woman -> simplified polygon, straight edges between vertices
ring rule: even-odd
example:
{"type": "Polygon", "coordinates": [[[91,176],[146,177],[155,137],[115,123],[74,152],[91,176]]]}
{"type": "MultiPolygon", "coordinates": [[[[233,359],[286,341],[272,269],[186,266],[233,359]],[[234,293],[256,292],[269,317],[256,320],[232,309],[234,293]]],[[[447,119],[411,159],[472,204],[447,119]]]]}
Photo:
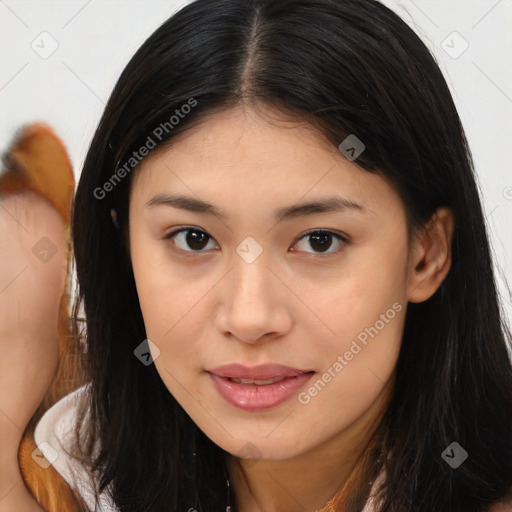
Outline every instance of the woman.
{"type": "Polygon", "coordinates": [[[305,510],[457,512],[509,510],[512,485],[512,369],[507,350],[511,340],[498,305],[485,224],[466,138],[444,78],[426,46],[395,13],[373,0],[243,0],[198,0],[180,10],[149,37],[125,68],[107,104],[82,170],[74,206],[73,236],[80,296],[87,320],[87,366],[91,382],[52,408],[36,429],[36,441],[57,444],[54,425],[76,426],[77,442],[67,441],[54,465],[79,492],[90,508],[125,511],[286,511],[305,510]]]}

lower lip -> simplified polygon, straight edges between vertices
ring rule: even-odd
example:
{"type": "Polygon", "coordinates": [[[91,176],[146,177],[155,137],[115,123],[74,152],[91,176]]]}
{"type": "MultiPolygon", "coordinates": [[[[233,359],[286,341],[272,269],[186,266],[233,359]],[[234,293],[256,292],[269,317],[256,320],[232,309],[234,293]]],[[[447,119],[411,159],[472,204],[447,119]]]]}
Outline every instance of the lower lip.
{"type": "Polygon", "coordinates": [[[275,407],[286,401],[312,377],[313,371],[294,377],[287,378],[275,383],[261,386],[242,384],[231,381],[227,378],[213,374],[209,374],[219,394],[232,406],[248,411],[256,411],[268,409],[275,407]]]}

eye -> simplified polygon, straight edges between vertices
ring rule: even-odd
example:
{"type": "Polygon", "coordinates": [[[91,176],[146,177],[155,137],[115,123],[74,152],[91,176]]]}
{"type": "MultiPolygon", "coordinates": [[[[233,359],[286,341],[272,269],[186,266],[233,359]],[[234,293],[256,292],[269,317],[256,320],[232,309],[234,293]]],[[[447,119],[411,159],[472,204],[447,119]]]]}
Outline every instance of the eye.
{"type": "MultiPolygon", "coordinates": [[[[192,227],[185,227],[170,233],[163,238],[166,239],[173,239],[173,243],[180,249],[189,253],[200,252],[207,247],[209,240],[215,240],[204,231],[198,228],[192,227]],[[191,250],[188,249],[184,246],[188,246],[191,250]],[[178,246],[182,243],[182,247],[178,246]]],[[[312,230],[301,237],[299,241],[307,238],[310,245],[318,250],[314,254],[321,254],[331,255],[340,252],[344,247],[350,243],[349,239],[337,233],[326,230],[312,230]],[[331,252],[327,252],[332,246],[333,238],[338,242],[339,248],[331,252]]],[[[294,248],[291,252],[297,252],[294,248]]]]}
{"type": "Polygon", "coordinates": [[[200,250],[205,248],[205,243],[209,240],[213,240],[205,231],[192,227],[186,227],[171,233],[165,236],[164,239],[174,239],[173,242],[176,245],[182,244],[182,246],[186,245],[193,250],[189,250],[183,247],[179,247],[181,249],[187,252],[205,252],[200,250]]]}
{"type": "Polygon", "coordinates": [[[313,230],[302,236],[299,240],[307,239],[308,244],[319,252],[315,252],[312,254],[325,254],[328,256],[335,254],[341,251],[344,247],[350,243],[349,239],[337,233],[326,230],[313,230]],[[326,252],[332,247],[334,238],[337,241],[339,248],[330,252],[326,252]]]}

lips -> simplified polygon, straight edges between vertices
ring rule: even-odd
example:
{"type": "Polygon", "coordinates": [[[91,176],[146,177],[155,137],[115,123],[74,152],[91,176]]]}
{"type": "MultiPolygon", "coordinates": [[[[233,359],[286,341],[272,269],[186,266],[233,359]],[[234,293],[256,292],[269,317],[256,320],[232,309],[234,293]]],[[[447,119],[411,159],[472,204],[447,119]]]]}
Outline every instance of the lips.
{"type": "Polygon", "coordinates": [[[277,380],[297,376],[308,372],[311,370],[301,370],[278,364],[272,363],[249,367],[238,364],[230,364],[217,367],[209,370],[209,373],[231,379],[241,379],[255,381],[261,380],[261,381],[273,379],[277,380]]]}
{"type": "Polygon", "coordinates": [[[232,406],[249,411],[253,411],[269,409],[277,406],[291,398],[298,390],[306,384],[315,372],[293,368],[277,364],[269,364],[250,367],[237,364],[231,364],[218,367],[207,371],[210,376],[215,387],[221,396],[232,406]]]}

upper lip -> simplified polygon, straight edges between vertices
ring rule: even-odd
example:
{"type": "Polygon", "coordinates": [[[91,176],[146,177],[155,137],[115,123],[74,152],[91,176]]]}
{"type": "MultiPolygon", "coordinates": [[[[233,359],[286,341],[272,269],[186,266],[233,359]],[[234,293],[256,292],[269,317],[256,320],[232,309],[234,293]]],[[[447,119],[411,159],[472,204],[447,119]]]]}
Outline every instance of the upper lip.
{"type": "Polygon", "coordinates": [[[262,380],[278,378],[294,377],[308,372],[311,370],[301,370],[278,364],[271,363],[254,366],[246,366],[239,364],[229,364],[221,366],[208,370],[208,372],[222,377],[241,379],[262,380]]]}

